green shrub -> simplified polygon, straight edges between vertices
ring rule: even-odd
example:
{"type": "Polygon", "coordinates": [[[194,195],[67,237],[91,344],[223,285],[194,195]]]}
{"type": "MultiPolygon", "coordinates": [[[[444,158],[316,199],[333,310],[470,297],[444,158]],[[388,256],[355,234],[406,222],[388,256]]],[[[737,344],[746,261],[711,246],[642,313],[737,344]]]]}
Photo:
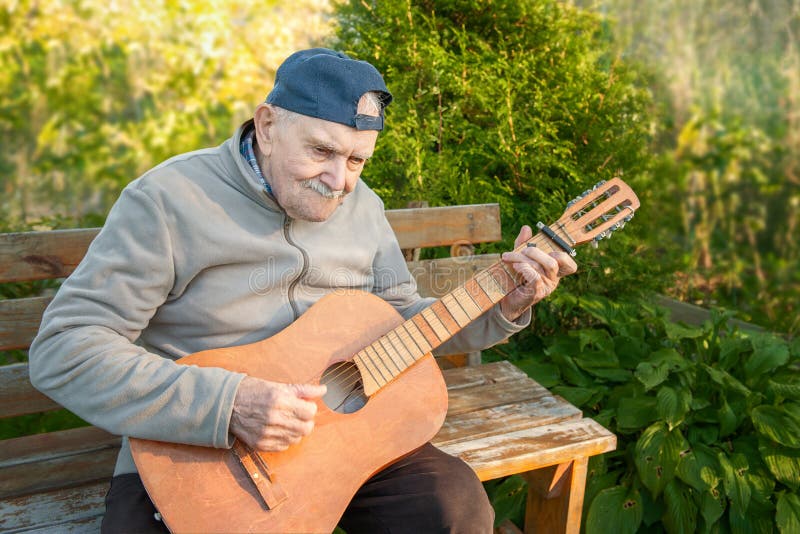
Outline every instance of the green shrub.
{"type": "MultiPolygon", "coordinates": [[[[665,312],[643,301],[621,303],[595,296],[576,297],[562,293],[554,301],[576,325],[571,331],[543,337],[528,335],[519,349],[529,357],[516,362],[535,379],[579,407],[618,436],[618,451],[590,459],[585,504],[585,532],[742,532],[797,532],[800,510],[797,493],[800,476],[800,340],[789,341],[771,334],[741,332],[726,325],[731,314],[715,312],[703,327],[689,327],[666,320],[665,312]]],[[[494,496],[502,502],[510,493],[506,487],[504,495],[494,496]]]]}

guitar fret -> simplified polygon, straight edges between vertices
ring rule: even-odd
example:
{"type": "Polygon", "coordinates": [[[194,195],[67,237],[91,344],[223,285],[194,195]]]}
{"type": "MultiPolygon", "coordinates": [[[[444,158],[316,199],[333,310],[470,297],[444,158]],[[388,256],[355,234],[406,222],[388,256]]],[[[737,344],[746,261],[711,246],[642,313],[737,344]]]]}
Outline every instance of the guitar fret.
{"type": "Polygon", "coordinates": [[[475,301],[468,291],[463,287],[452,293],[455,299],[472,321],[481,315],[483,311],[475,301]]]}
{"type": "Polygon", "coordinates": [[[452,293],[444,297],[441,301],[444,306],[456,322],[460,328],[465,327],[471,320],[455,298],[453,298],[452,293]]]}
{"type": "Polygon", "coordinates": [[[421,312],[422,317],[425,319],[440,341],[448,340],[451,336],[450,332],[446,329],[435,312],[429,307],[421,312]]]}
{"type": "MultiPolygon", "coordinates": [[[[368,349],[372,349],[376,356],[377,360],[381,362],[386,372],[390,375],[390,379],[386,379],[381,370],[380,367],[375,366],[387,382],[391,381],[391,379],[395,376],[389,368],[385,360],[391,360],[390,356],[384,350],[380,343],[380,338],[378,341],[374,342],[366,348],[368,349]]],[[[366,353],[369,355],[369,352],[366,353]]]]}
{"type": "Polygon", "coordinates": [[[423,316],[421,312],[410,319],[420,332],[427,343],[432,347],[439,346],[443,340],[439,338],[428,322],[423,316]]]}
{"type": "Polygon", "coordinates": [[[464,288],[481,310],[485,311],[492,307],[495,303],[481,287],[479,282],[477,279],[473,279],[465,284],[464,288]]]}
{"type": "Polygon", "coordinates": [[[396,353],[396,350],[386,336],[382,336],[378,341],[384,350],[395,367],[401,372],[407,367],[405,363],[400,355],[396,353]],[[403,364],[402,367],[397,364],[398,360],[403,364]],[[392,354],[393,350],[398,357],[397,358],[392,354]]]}
{"type": "Polygon", "coordinates": [[[419,349],[414,345],[413,347],[409,347],[397,331],[399,329],[396,329],[386,334],[389,341],[396,350],[401,360],[406,367],[415,362],[417,358],[414,353],[419,349]],[[403,351],[398,348],[398,344],[402,347],[403,351]],[[408,358],[404,357],[408,354],[408,358]],[[408,359],[412,360],[409,363],[408,359]],[[391,337],[394,336],[394,339],[391,337]]]}
{"type": "Polygon", "coordinates": [[[433,303],[429,308],[441,322],[449,333],[448,338],[458,332],[461,328],[455,319],[450,313],[443,301],[441,299],[433,303]]]}
{"type": "Polygon", "coordinates": [[[506,293],[491,273],[492,271],[488,270],[484,272],[483,280],[478,283],[481,288],[493,302],[497,302],[503,298],[506,294],[506,293]]]}
{"type": "Polygon", "coordinates": [[[354,358],[355,361],[356,357],[362,365],[364,369],[368,372],[373,381],[380,387],[384,386],[388,382],[382,378],[382,374],[380,377],[375,374],[370,366],[375,367],[377,372],[377,367],[374,366],[374,363],[367,363],[368,361],[372,362],[372,359],[365,350],[358,353],[354,358]],[[368,357],[364,359],[364,355],[368,357]]]}
{"type": "Polygon", "coordinates": [[[411,339],[417,346],[423,355],[431,351],[432,347],[423,333],[419,329],[416,323],[412,320],[409,320],[402,324],[411,339]],[[412,328],[416,331],[412,332],[411,328],[412,328]]]}
{"type": "Polygon", "coordinates": [[[505,273],[507,277],[507,283],[502,285],[507,288],[507,293],[511,291],[521,284],[521,283],[518,279],[522,277],[515,271],[509,269],[504,262],[498,263],[505,273]],[[510,287],[508,287],[508,283],[514,284],[510,287]]]}
{"type": "Polygon", "coordinates": [[[500,288],[501,288],[504,295],[509,293],[515,289],[516,285],[513,278],[502,263],[498,263],[495,268],[490,270],[490,274],[500,288]]]}

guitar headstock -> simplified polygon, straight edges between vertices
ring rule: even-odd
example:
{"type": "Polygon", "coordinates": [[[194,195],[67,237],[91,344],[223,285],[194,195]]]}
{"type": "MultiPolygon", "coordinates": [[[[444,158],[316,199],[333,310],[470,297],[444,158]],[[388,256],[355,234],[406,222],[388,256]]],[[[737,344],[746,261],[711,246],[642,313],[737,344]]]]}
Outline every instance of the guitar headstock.
{"type": "Polygon", "coordinates": [[[565,211],[555,224],[548,227],[540,223],[536,226],[562,248],[574,255],[574,246],[592,241],[596,242],[609,237],[615,231],[621,228],[633,218],[635,211],[640,205],[639,199],[630,187],[618,177],[607,181],[602,181],[573,200],[569,202],[565,211]]]}

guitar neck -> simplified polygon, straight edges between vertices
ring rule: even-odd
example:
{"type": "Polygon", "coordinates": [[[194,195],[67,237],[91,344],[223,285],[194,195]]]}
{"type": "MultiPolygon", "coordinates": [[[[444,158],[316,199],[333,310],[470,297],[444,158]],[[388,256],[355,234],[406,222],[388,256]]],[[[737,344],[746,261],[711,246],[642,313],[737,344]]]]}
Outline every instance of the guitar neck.
{"type": "MultiPolygon", "coordinates": [[[[419,313],[415,315],[362,350],[353,359],[361,369],[366,394],[370,395],[385,385],[426,354],[434,350],[487,311],[522,283],[521,278],[511,267],[501,260],[491,265],[457,288],[444,296],[419,313]]],[[[519,252],[530,245],[539,247],[548,252],[556,249],[551,240],[543,234],[538,234],[515,250],[519,252]]]]}

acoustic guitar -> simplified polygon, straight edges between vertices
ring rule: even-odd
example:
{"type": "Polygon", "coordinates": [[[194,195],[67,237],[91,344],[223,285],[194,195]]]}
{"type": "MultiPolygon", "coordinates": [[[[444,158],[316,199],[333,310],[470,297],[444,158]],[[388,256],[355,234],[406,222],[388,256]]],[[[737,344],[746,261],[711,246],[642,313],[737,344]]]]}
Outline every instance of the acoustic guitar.
{"type": "MultiPolygon", "coordinates": [[[[314,430],[299,443],[280,453],[256,452],[238,440],[230,450],[135,439],[130,440],[134,459],[148,493],[171,532],[332,532],[356,491],[371,475],[429,441],[439,431],[447,412],[447,393],[444,381],[431,352],[510,293],[523,281],[500,260],[410,319],[403,319],[388,303],[369,293],[351,290],[333,293],[321,299],[291,325],[271,338],[253,344],[203,351],[178,360],[178,364],[219,367],[267,380],[288,383],[326,383],[328,392],[319,402],[314,430]]],[[[571,202],[562,216],[552,225],[537,224],[540,231],[528,242],[547,251],[564,250],[574,255],[574,246],[603,238],[629,221],[640,204],[634,192],[619,177],[599,184],[571,202]]]]}

